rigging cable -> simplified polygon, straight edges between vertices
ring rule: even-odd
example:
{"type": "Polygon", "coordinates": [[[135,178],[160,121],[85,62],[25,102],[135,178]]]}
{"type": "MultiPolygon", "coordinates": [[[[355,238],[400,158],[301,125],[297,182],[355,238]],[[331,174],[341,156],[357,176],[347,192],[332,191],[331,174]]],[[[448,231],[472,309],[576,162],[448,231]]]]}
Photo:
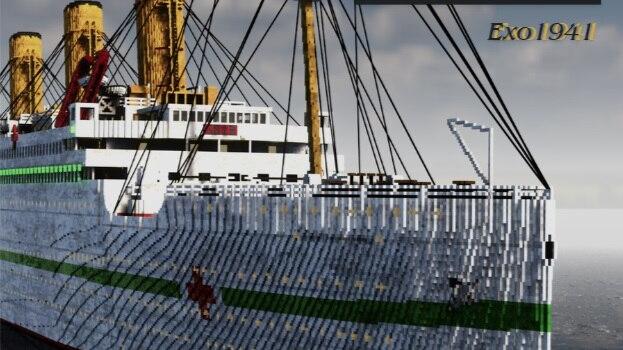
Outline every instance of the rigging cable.
{"type": "Polygon", "coordinates": [[[528,159],[530,159],[535,171],[535,174],[539,179],[546,189],[550,189],[549,185],[546,180],[524,139],[515,122],[513,117],[511,115],[509,110],[493,80],[491,75],[477,49],[469,33],[456,8],[452,5],[448,5],[449,10],[462,33],[472,52],[486,77],[489,84],[493,90],[496,96],[507,116],[513,128],[514,129],[508,128],[515,132],[528,159]]]}
{"type": "MultiPolygon", "coordinates": [[[[381,173],[385,173],[385,167],[372,125],[361,92],[363,86],[363,91],[367,93],[367,89],[363,83],[360,76],[357,71],[355,62],[354,64],[345,46],[346,45],[341,45],[341,50],[346,64],[353,89],[355,92],[357,107],[361,112],[359,119],[363,124],[378,172],[381,173]],[[360,88],[357,88],[356,83],[361,81],[360,88]]],[[[332,10],[332,21],[330,20],[337,37],[341,44],[344,43],[344,39],[336,14],[332,10]]]]}
{"type": "Polygon", "coordinates": [[[295,28],[293,41],[292,58],[291,62],[288,95],[286,119],[285,127],[284,140],[282,150],[282,157],[280,177],[280,185],[282,185],[284,176],[285,166],[285,161],[287,144],[289,127],[289,117],[291,105],[292,95],[293,88],[296,52],[297,52],[299,22],[300,20],[301,9],[297,5],[297,13],[295,23],[295,28]]]}
{"type": "MultiPolygon", "coordinates": [[[[264,105],[268,106],[265,100],[260,96],[259,92],[255,88],[253,83],[259,86],[285,114],[287,110],[285,106],[275,98],[273,94],[247,69],[249,68],[243,70],[241,67],[237,67],[240,65],[239,61],[236,67],[237,72],[243,73],[242,77],[258,96],[264,105]],[[254,83],[250,82],[249,80],[250,77],[253,82],[254,83]],[[248,79],[246,75],[250,76],[248,79]]],[[[218,47],[225,55],[229,62],[233,62],[233,55],[224,45],[217,37],[213,36],[218,47]]],[[[291,115],[286,115],[296,124],[300,126],[300,123],[291,115]]],[[[273,114],[280,124],[284,124],[278,117],[274,111],[273,114]]],[[[217,57],[221,57],[216,51],[212,45],[211,48],[217,57]]]]}
{"type": "MultiPolygon", "coordinates": [[[[244,74],[242,77],[264,105],[264,106],[268,107],[268,103],[266,101],[255,87],[244,74]]],[[[215,56],[225,71],[227,70],[227,66],[219,54],[216,50],[212,43],[208,42],[208,46],[215,56]]],[[[202,59],[204,59],[208,65],[212,73],[217,80],[220,86],[222,83],[215,69],[208,59],[204,51],[202,54],[202,59]]],[[[248,105],[252,105],[249,99],[240,86],[240,84],[236,83],[235,86],[238,91],[248,105]]],[[[273,110],[271,113],[280,124],[283,124],[279,118],[273,110]]],[[[196,15],[191,17],[194,21],[195,25],[201,27],[198,22],[196,15]]],[[[199,35],[202,37],[212,37],[216,42],[214,34],[209,32],[209,35],[199,35]]],[[[191,30],[191,34],[196,41],[198,42],[197,38],[191,30]]],[[[229,100],[229,93],[226,93],[225,98],[229,100]]],[[[221,47],[219,44],[219,49],[224,52],[221,47]]],[[[237,71],[240,71],[238,67],[237,66],[237,71]]],[[[227,56],[227,53],[224,54],[227,56]]]]}
{"type": "MultiPolygon", "coordinates": [[[[224,101],[222,99],[223,90],[226,89],[233,74],[234,69],[241,56],[242,52],[255,25],[260,12],[264,4],[265,0],[261,0],[250,24],[241,43],[234,59],[234,62],[231,66],[224,80],[224,85],[217,95],[216,100],[211,109],[209,119],[204,124],[198,138],[198,143],[202,141],[208,127],[210,126],[214,116],[215,111],[220,110],[221,107],[224,101]]],[[[189,169],[198,151],[198,146],[192,148],[190,153],[180,168],[178,168],[178,173],[182,174],[185,176],[189,169]]],[[[268,32],[265,32],[256,48],[243,66],[246,67],[253,57],[253,56],[266,36],[268,32]]],[[[234,85],[242,74],[241,72],[234,81],[234,85]]],[[[232,85],[229,91],[233,89],[232,85]]]]}
{"type": "MultiPolygon", "coordinates": [[[[28,83],[26,88],[20,93],[13,103],[17,103],[22,96],[34,85],[37,90],[36,82],[37,84],[38,77],[45,73],[46,67],[54,66],[59,57],[64,45],[64,36],[56,46],[46,60],[44,60],[39,70],[34,74],[32,79],[28,83]]],[[[46,77],[50,74],[55,76],[59,74],[63,66],[62,64],[54,74],[52,71],[42,77],[41,84],[43,84],[46,77]]],[[[51,107],[58,104],[61,99],[63,98],[64,94],[60,94],[52,104],[51,107]]],[[[37,105],[44,101],[44,99],[47,99],[44,92],[39,99],[34,103],[37,105]]],[[[53,108],[49,108],[51,109],[45,112],[46,118],[53,114],[54,110],[53,108]]],[[[25,122],[26,123],[30,122],[32,118],[32,113],[25,122]]],[[[76,43],[70,48],[72,51],[76,44],[76,43]]],[[[54,93],[49,90],[46,90],[45,92],[54,93]]]]}
{"type": "MultiPolygon", "coordinates": [[[[322,8],[328,19],[329,23],[332,27],[341,46],[342,52],[344,54],[347,67],[349,70],[349,75],[353,89],[355,91],[355,86],[354,81],[357,80],[362,81],[360,76],[353,77],[352,71],[354,70],[354,65],[345,47],[343,36],[339,27],[335,25],[324,7],[322,8]]],[[[366,85],[362,83],[361,87],[371,105],[372,108],[377,118],[383,128],[386,127],[381,119],[367,90],[366,85]]],[[[408,171],[393,142],[391,142],[391,146],[394,150],[406,175],[411,178],[408,171]]],[[[364,103],[362,108],[363,114],[369,120],[367,109],[364,103]]],[[[370,135],[367,133],[373,153],[375,150],[370,135]]],[[[380,167],[377,160],[377,168],[380,173],[380,167]]]]}
{"type": "MultiPolygon", "coordinates": [[[[119,26],[115,32],[106,42],[103,49],[108,49],[109,47],[122,48],[131,31],[129,28],[137,19],[137,13],[138,9],[137,6],[145,6],[146,1],[142,1],[139,3],[135,3],[135,5],[119,26]],[[121,41],[118,45],[117,42],[122,35],[121,41]]],[[[139,28],[137,28],[136,35],[134,35],[126,51],[122,55],[119,51],[120,59],[126,62],[126,58],[133,47],[138,37],[138,33],[142,31],[146,24],[146,21],[141,23],[139,28]]],[[[115,69],[111,75],[111,79],[117,75],[120,69],[115,69]]],[[[155,8],[155,6],[148,11],[147,17],[151,16],[155,8]]]]}
{"type": "MultiPolygon", "coordinates": [[[[356,108],[357,133],[357,143],[358,171],[361,175],[362,172],[361,163],[361,151],[360,132],[361,112],[361,108],[359,102],[359,93],[360,95],[359,86],[359,81],[356,81],[355,93],[357,101],[356,108]]],[[[356,3],[354,3],[354,10],[355,30],[354,28],[355,36],[355,62],[357,74],[358,74],[359,57],[358,54],[358,42],[356,36],[357,31],[358,27],[357,18],[356,3]]]]}
{"type": "MultiPolygon", "coordinates": [[[[326,145],[326,141],[325,128],[324,126],[325,120],[323,116],[323,111],[322,104],[323,106],[322,94],[320,88],[320,70],[316,68],[316,79],[318,86],[319,115],[322,138],[322,142],[321,144],[324,161],[325,178],[329,178],[328,161],[326,154],[327,149],[326,145]]],[[[319,27],[319,23],[317,11],[317,3],[314,3],[315,11],[314,10],[316,26],[319,27]]],[[[314,45],[314,54],[317,58],[318,54],[318,45],[314,45]]],[[[321,36],[318,34],[318,43],[322,46],[321,40],[321,36]]],[[[318,65],[317,59],[315,64],[318,65]]]]}
{"type": "MultiPolygon", "coordinates": [[[[386,126],[381,119],[372,99],[364,84],[362,84],[361,87],[374,112],[379,122],[385,131],[386,126]]],[[[344,39],[339,28],[339,23],[337,27],[330,19],[331,16],[327,14],[328,19],[329,17],[329,22],[333,28],[343,52],[347,52],[344,39]]],[[[411,178],[408,171],[402,158],[390,136],[390,140],[391,146],[395,153],[406,175],[407,175],[410,180],[411,178]]],[[[352,60],[348,54],[346,54],[347,68],[354,71],[354,64],[352,60]]],[[[367,115],[367,110],[364,103],[363,108],[364,115],[367,115]]],[[[355,78],[361,82],[362,81],[361,77],[357,75],[355,78]]],[[[322,6],[323,11],[327,13],[326,7],[322,6]]],[[[333,12],[334,21],[337,19],[333,12]]],[[[355,89],[354,81],[353,83],[352,81],[353,89],[355,89]]]]}
{"type": "Polygon", "coordinates": [[[334,164],[336,173],[339,173],[339,167],[337,155],[337,143],[335,133],[333,106],[332,91],[331,87],[329,65],[326,41],[326,34],[324,22],[324,14],[320,11],[318,11],[316,6],[316,12],[319,13],[320,21],[320,27],[319,34],[322,38],[321,53],[321,57],[322,63],[326,94],[328,103],[328,110],[331,134],[333,154],[334,164]]]}
{"type": "Polygon", "coordinates": [[[524,160],[524,161],[528,162],[524,155],[518,148],[513,139],[508,134],[507,130],[503,126],[484,99],[473,84],[466,74],[461,68],[456,60],[450,53],[437,34],[432,28],[428,22],[425,18],[421,13],[417,7],[412,6],[429,31],[432,35],[463,78],[473,92],[492,118],[500,128],[504,134],[509,140],[515,149],[524,160]]]}
{"type": "MultiPolygon", "coordinates": [[[[236,67],[236,71],[248,74],[255,84],[257,84],[273,101],[281,109],[285,112],[287,110],[260,81],[245,67],[237,67],[242,64],[237,61],[236,67]]],[[[230,62],[233,62],[233,58],[234,54],[230,51],[227,48],[221,40],[212,33],[208,33],[210,37],[214,40],[219,48],[226,56],[230,62]]],[[[268,105],[251,82],[248,79],[243,73],[242,79],[243,78],[264,104],[266,107],[268,105]]],[[[277,119],[280,124],[283,124],[275,112],[272,112],[273,116],[277,119]]],[[[212,44],[208,44],[217,57],[218,59],[218,55],[212,44]]],[[[267,29],[268,31],[272,27],[276,20],[276,16],[267,29]]],[[[288,116],[298,125],[301,124],[291,115],[288,116]]],[[[193,11],[192,17],[200,21],[197,15],[193,11]]],[[[281,8],[283,8],[283,4],[281,8]]]]}
{"type": "MultiPolygon", "coordinates": [[[[111,43],[110,46],[111,51],[116,55],[120,56],[119,58],[122,63],[124,63],[124,67],[126,72],[128,76],[132,76],[138,79],[139,75],[139,74],[134,67],[121,56],[123,56],[119,50],[114,44],[115,43],[111,43]]],[[[106,42],[110,42],[110,40],[105,33],[102,33],[103,37],[106,42]]]]}
{"type": "MultiPolygon", "coordinates": [[[[42,65],[35,73],[30,81],[26,85],[23,91],[12,101],[10,101],[9,105],[0,115],[0,120],[4,119],[8,117],[8,113],[17,103],[20,99],[24,97],[33,86],[37,88],[35,84],[44,71],[44,66],[42,65]]],[[[49,57],[43,62],[45,63],[48,61],[53,60],[53,64],[55,63],[58,56],[61,51],[64,42],[64,38],[62,38],[53,50],[49,57]]],[[[44,97],[42,95],[41,98],[34,104],[38,104],[42,102],[44,97]]],[[[31,120],[29,118],[27,121],[31,120]]]]}
{"type": "MultiPolygon", "coordinates": [[[[189,33],[190,33],[194,40],[196,45],[198,45],[199,39],[196,35],[193,29],[189,25],[187,29],[189,33]]],[[[204,86],[209,86],[208,80],[205,76],[202,71],[198,71],[199,77],[203,82],[204,86]]],[[[190,55],[190,58],[197,69],[199,68],[200,64],[197,60],[194,55],[190,55]]],[[[189,18],[194,19],[192,23],[196,25],[199,29],[202,29],[202,26],[197,24],[193,17],[192,16],[189,18]]],[[[203,60],[206,56],[205,52],[202,52],[202,58],[203,60]]],[[[207,62],[210,68],[212,67],[210,63],[206,57],[206,64],[207,62]]],[[[188,45],[188,40],[187,42],[187,47],[188,45]]],[[[217,79],[218,81],[218,76],[217,79]]]]}
{"type": "MultiPolygon", "coordinates": [[[[517,137],[502,124],[507,125],[502,116],[498,108],[475,72],[467,59],[452,36],[447,28],[443,23],[434,8],[429,7],[429,9],[435,18],[438,24],[441,28],[466,67],[489,103],[498,116],[499,120],[491,110],[487,108],[494,120],[500,128],[516,150],[528,165],[534,173],[536,171],[532,164],[526,156],[518,143],[517,137]]],[[[485,105],[484,100],[480,101],[485,105]]],[[[419,14],[421,18],[423,18],[420,12],[419,14]]],[[[468,79],[465,75],[464,79],[468,79]]],[[[414,7],[418,13],[417,8],[414,7]]],[[[472,89],[476,92],[475,88],[472,89]]]]}
{"type": "MultiPolygon", "coordinates": [[[[345,42],[342,34],[339,28],[339,23],[337,27],[331,20],[330,16],[327,14],[328,19],[338,40],[338,41],[342,48],[342,52],[349,53],[346,49],[345,42]]],[[[367,89],[365,84],[361,84],[361,87],[377,118],[377,119],[383,128],[386,128],[386,126],[381,118],[367,89]]],[[[396,147],[390,136],[390,141],[391,147],[394,151],[403,170],[409,179],[411,179],[411,175],[400,155],[400,153],[396,147]]],[[[347,68],[352,71],[354,66],[353,61],[347,53],[346,57],[347,63],[347,68]]],[[[353,89],[355,89],[354,79],[357,79],[362,82],[364,81],[358,75],[354,78],[351,75],[351,84],[353,85],[353,89]]],[[[363,108],[364,115],[368,115],[367,109],[364,103],[363,108]]],[[[327,13],[327,10],[322,6],[324,13],[327,13]]],[[[338,19],[335,17],[336,21],[338,19]]]]}
{"type": "MultiPolygon", "coordinates": [[[[435,181],[421,153],[402,116],[398,110],[396,103],[389,93],[388,89],[373,60],[368,50],[364,45],[363,50],[371,65],[373,72],[378,78],[381,85],[399,121],[418,157],[427,175],[434,185],[435,181]]],[[[354,29],[354,24],[344,5],[342,0],[338,0],[342,9],[352,28],[354,29]]],[[[357,34],[358,41],[363,45],[363,39],[357,34]]],[[[331,9],[333,8],[332,4],[330,1],[328,4],[331,9]]]]}
{"type": "MultiPolygon", "coordinates": [[[[387,125],[387,123],[382,100],[379,87],[378,80],[377,76],[373,74],[373,78],[380,111],[382,119],[384,124],[387,125]]],[[[372,58],[372,50],[371,45],[369,40],[367,28],[361,4],[358,7],[362,25],[366,46],[372,58]]],[[[386,132],[387,140],[391,161],[394,175],[398,173],[397,172],[393,151],[390,145],[390,138],[388,130],[389,128],[385,128],[386,132]]]]}
{"type": "MultiPolygon", "coordinates": [[[[203,54],[200,64],[198,68],[197,81],[193,80],[189,73],[188,74],[191,84],[195,86],[194,92],[196,95],[196,90],[199,83],[199,79],[202,74],[202,72],[206,48],[209,41],[209,37],[208,35],[201,50],[203,54]]],[[[191,124],[191,122],[194,123],[196,119],[197,112],[193,110],[195,106],[196,100],[194,97],[192,100],[188,121],[186,122],[186,126],[184,136],[184,140],[188,143],[188,134],[191,124]]],[[[201,33],[205,31],[210,32],[212,25],[216,7],[218,4],[219,0],[216,0],[213,4],[210,16],[207,20],[205,26],[202,28],[201,33]]],[[[179,168],[181,164],[184,152],[187,150],[185,149],[180,151],[177,168],[179,168]]],[[[197,41],[190,53],[190,57],[194,57],[194,53],[199,44],[197,41]]],[[[183,70],[187,72],[187,69],[189,62],[187,61],[183,70]]],[[[199,147],[201,141],[198,141],[196,147],[199,147]]],[[[188,14],[188,18],[190,18],[190,14],[188,14]]],[[[190,29],[190,26],[186,27],[190,29]]]]}
{"type": "MultiPolygon", "coordinates": [[[[113,212],[116,212],[120,204],[127,187],[129,183],[136,173],[139,168],[142,161],[146,153],[145,164],[145,168],[149,161],[151,153],[151,149],[148,147],[142,150],[141,155],[137,158],[139,151],[141,151],[139,146],[134,153],[129,168],[131,171],[124,181],[114,207],[113,212]],[[137,162],[135,167],[135,161],[137,162]]],[[[175,55],[172,59],[177,59],[183,35],[188,23],[188,12],[184,17],[183,26],[180,28],[180,32],[175,41],[174,49],[175,55]]],[[[163,76],[155,95],[158,96],[165,85],[164,83],[173,76],[172,65],[168,65],[166,72],[163,76]]],[[[166,109],[160,108],[155,125],[149,137],[149,141],[154,139],[165,110],[166,109]]],[[[153,121],[150,117],[141,134],[141,139],[144,139],[148,129],[149,124],[153,121]]],[[[145,21],[137,30],[137,34],[132,42],[133,43],[136,39],[139,32],[141,32],[145,24],[145,21]]],[[[147,17],[151,16],[156,6],[152,6],[147,17]]],[[[156,107],[156,101],[155,98],[151,108],[156,107]]],[[[140,179],[141,183],[146,172],[144,171],[140,179]]],[[[192,8],[195,0],[191,0],[190,8],[192,8]]],[[[185,74],[183,70],[181,74],[185,74]]],[[[126,56],[129,51],[129,50],[125,54],[126,56]]]]}

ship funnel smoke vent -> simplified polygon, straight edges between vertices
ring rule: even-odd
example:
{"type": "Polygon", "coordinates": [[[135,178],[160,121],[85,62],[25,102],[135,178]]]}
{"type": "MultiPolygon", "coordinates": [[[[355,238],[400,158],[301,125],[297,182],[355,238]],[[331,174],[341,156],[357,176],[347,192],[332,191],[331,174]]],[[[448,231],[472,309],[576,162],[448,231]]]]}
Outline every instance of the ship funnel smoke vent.
{"type": "Polygon", "coordinates": [[[41,74],[37,74],[41,69],[43,64],[42,43],[41,34],[33,32],[19,32],[14,34],[10,37],[9,44],[10,84],[10,94],[11,104],[10,111],[12,119],[18,119],[21,114],[29,114],[43,112],[43,80],[41,74]]]}
{"type": "Polygon", "coordinates": [[[139,84],[146,87],[151,96],[155,97],[162,102],[167,92],[186,92],[186,80],[183,72],[186,60],[184,35],[183,31],[184,23],[184,0],[136,0],[137,16],[136,22],[138,37],[138,62],[139,84]]]}
{"type": "Polygon", "coordinates": [[[84,56],[93,55],[98,51],[102,49],[104,44],[104,17],[102,5],[99,1],[74,1],[66,6],[64,10],[65,60],[65,84],[69,87],[72,75],[78,63],[84,56]]]}

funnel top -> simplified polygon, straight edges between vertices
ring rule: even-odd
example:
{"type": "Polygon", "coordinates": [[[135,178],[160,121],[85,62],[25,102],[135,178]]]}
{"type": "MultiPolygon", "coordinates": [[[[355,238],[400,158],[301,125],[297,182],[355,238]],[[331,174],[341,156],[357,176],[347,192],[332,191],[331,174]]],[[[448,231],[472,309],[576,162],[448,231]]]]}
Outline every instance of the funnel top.
{"type": "Polygon", "coordinates": [[[41,34],[37,32],[22,31],[14,33],[10,36],[10,40],[14,39],[14,38],[22,36],[32,36],[36,37],[41,38],[41,34]]]}
{"type": "Polygon", "coordinates": [[[82,5],[91,5],[96,6],[100,8],[102,8],[102,4],[98,1],[86,0],[78,0],[70,3],[65,7],[64,11],[68,10],[67,9],[76,7],[82,5]]]}

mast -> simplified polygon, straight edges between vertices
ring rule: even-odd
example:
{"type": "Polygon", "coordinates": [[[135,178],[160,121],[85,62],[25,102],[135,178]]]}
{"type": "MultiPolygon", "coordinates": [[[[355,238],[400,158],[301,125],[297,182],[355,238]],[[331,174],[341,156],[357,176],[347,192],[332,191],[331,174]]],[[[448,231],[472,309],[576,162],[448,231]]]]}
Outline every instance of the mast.
{"type": "Polygon", "coordinates": [[[320,132],[320,123],[319,88],[317,70],[316,43],[315,38],[313,0],[300,0],[301,12],[301,19],[305,73],[306,120],[308,131],[309,156],[310,164],[310,173],[322,175],[323,171],[321,157],[320,132]]]}

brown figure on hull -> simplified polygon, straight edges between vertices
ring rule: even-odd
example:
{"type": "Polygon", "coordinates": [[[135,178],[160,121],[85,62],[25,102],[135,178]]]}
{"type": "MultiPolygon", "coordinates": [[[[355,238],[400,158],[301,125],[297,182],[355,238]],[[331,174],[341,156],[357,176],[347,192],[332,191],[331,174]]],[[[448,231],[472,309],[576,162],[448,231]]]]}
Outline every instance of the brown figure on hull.
{"type": "Polygon", "coordinates": [[[203,285],[203,276],[199,267],[193,267],[192,272],[191,282],[187,283],[187,287],[188,295],[190,299],[197,302],[199,306],[200,313],[202,318],[206,320],[210,320],[210,312],[209,310],[210,304],[215,304],[216,300],[214,295],[214,291],[212,287],[208,285],[203,285]]]}

